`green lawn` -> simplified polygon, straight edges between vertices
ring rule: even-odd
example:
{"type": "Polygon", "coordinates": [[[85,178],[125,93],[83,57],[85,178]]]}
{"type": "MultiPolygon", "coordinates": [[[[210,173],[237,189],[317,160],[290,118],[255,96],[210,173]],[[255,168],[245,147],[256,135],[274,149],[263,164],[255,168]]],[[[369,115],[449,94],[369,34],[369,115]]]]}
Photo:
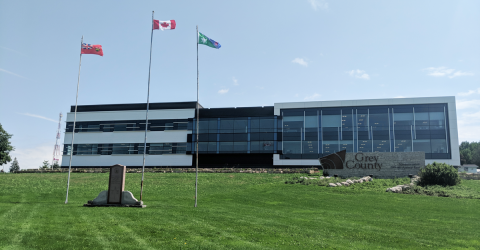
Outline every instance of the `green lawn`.
{"type": "MultiPolygon", "coordinates": [[[[179,173],[149,173],[145,174],[144,201],[148,208],[83,207],[84,203],[95,198],[100,191],[107,189],[108,173],[73,173],[68,205],[64,205],[67,173],[50,174],[0,174],[0,249],[260,249],[480,249],[480,199],[466,199],[387,193],[382,189],[362,189],[358,187],[345,187],[331,188],[315,185],[299,185],[285,184],[285,180],[291,180],[294,175],[233,173],[229,174],[200,174],[198,208],[194,208],[194,190],[195,174],[179,173]]],[[[141,174],[127,173],[125,187],[139,199],[141,174]]],[[[480,190],[480,181],[462,181],[471,190],[480,190]]]]}

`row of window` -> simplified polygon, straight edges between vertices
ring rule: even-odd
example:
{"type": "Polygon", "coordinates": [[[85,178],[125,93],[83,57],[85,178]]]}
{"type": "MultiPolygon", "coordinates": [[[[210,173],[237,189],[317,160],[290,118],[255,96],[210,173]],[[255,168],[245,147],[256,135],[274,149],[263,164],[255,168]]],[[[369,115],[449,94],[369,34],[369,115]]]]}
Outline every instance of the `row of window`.
{"type": "MultiPolygon", "coordinates": [[[[253,141],[249,142],[198,142],[199,153],[277,153],[278,146],[275,141],[253,141]]],[[[188,152],[191,148],[195,149],[196,143],[189,143],[187,150],[188,152]]],[[[196,150],[191,150],[193,154],[196,150]]],[[[281,149],[281,143],[279,143],[280,147],[281,149]]]]}
{"type": "MultiPolygon", "coordinates": [[[[238,133],[261,132],[276,132],[278,127],[279,129],[281,126],[280,120],[276,117],[250,117],[228,118],[210,118],[200,119],[199,124],[199,133],[238,133]]],[[[194,119],[192,128],[195,133],[196,131],[196,120],[194,119]]]]}
{"type": "MultiPolygon", "coordinates": [[[[131,154],[144,154],[144,143],[117,143],[115,144],[74,144],[73,155],[108,155],[131,154]]],[[[173,154],[186,154],[187,143],[146,143],[146,154],[152,155],[173,154]]],[[[71,151],[71,144],[67,145],[64,145],[64,155],[70,155],[71,151]]]]}
{"type": "Polygon", "coordinates": [[[409,140],[357,140],[353,141],[349,140],[331,141],[283,141],[283,154],[292,154],[296,155],[307,154],[331,154],[343,150],[347,150],[347,152],[404,152],[421,151],[426,153],[426,159],[432,159],[427,157],[431,154],[449,154],[447,142],[445,139],[419,139],[413,140],[407,139],[409,140]]]}
{"type": "MultiPolygon", "coordinates": [[[[126,121],[106,121],[84,122],[77,122],[75,125],[75,132],[107,132],[130,131],[145,131],[145,120],[130,120],[126,121]]],[[[188,130],[188,120],[184,119],[172,119],[170,120],[149,120],[148,125],[148,130],[151,131],[180,130],[188,130]]],[[[67,122],[66,128],[65,132],[73,132],[73,122],[67,122]]]]}

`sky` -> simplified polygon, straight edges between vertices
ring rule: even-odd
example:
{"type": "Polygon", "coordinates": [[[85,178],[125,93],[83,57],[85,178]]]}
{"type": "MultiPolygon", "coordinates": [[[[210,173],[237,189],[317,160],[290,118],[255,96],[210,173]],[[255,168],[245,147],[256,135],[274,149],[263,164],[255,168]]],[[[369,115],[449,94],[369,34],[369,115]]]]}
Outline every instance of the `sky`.
{"type": "MultiPolygon", "coordinates": [[[[328,0],[254,1],[47,1],[0,0],[0,122],[5,130],[12,135],[11,142],[15,149],[10,156],[17,157],[21,169],[38,168],[44,160],[52,161],[59,116],[63,112],[61,144],[66,114],[75,102],[81,38],[87,43],[103,45],[104,56],[84,55],[82,59],[78,105],[126,103],[146,103],[147,92],[152,10],[158,20],[176,20],[176,30],[153,32],[153,43],[150,102],[195,101],[197,76],[196,29],[223,46],[219,49],[199,45],[199,101],[205,108],[224,107],[270,106],[278,102],[290,102],[446,96],[456,96],[459,141],[480,141],[480,14],[480,1],[474,0],[444,1],[440,0],[410,1],[334,1],[328,0]]],[[[1,167],[9,168],[10,162],[1,167]]]]}

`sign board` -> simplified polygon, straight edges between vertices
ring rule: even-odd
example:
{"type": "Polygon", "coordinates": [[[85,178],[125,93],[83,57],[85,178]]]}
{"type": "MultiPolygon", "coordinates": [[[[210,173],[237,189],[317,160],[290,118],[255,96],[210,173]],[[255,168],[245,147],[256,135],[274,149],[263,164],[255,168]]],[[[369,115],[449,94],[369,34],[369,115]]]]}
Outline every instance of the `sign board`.
{"type": "Polygon", "coordinates": [[[425,152],[369,152],[347,153],[344,150],[324,157],[323,156],[320,160],[325,171],[329,173],[329,175],[336,175],[344,177],[353,176],[362,176],[371,175],[382,178],[405,177],[411,174],[418,174],[419,170],[425,166],[425,152]]]}

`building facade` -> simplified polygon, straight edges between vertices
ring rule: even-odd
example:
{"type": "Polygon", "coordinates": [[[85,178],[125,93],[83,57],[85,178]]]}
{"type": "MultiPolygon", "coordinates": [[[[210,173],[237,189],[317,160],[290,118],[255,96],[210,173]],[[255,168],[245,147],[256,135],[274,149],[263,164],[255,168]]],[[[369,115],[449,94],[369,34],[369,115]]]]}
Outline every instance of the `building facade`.
{"type": "MultiPolygon", "coordinates": [[[[246,168],[251,167],[274,168],[319,166],[319,158],[338,151],[357,152],[425,152],[425,164],[436,161],[456,165],[460,164],[455,102],[455,97],[430,97],[426,98],[411,98],[283,103],[275,103],[274,106],[231,108],[201,108],[199,118],[199,167],[235,167],[246,168]]],[[[112,104],[78,106],[73,150],[72,167],[107,167],[118,163],[129,167],[141,167],[143,162],[146,104],[112,104]]],[[[146,167],[195,167],[196,123],[195,102],[180,102],[178,103],[151,103],[149,109],[146,167]]],[[[74,106],[67,118],[62,167],[68,167],[73,128],[74,106]]]]}

